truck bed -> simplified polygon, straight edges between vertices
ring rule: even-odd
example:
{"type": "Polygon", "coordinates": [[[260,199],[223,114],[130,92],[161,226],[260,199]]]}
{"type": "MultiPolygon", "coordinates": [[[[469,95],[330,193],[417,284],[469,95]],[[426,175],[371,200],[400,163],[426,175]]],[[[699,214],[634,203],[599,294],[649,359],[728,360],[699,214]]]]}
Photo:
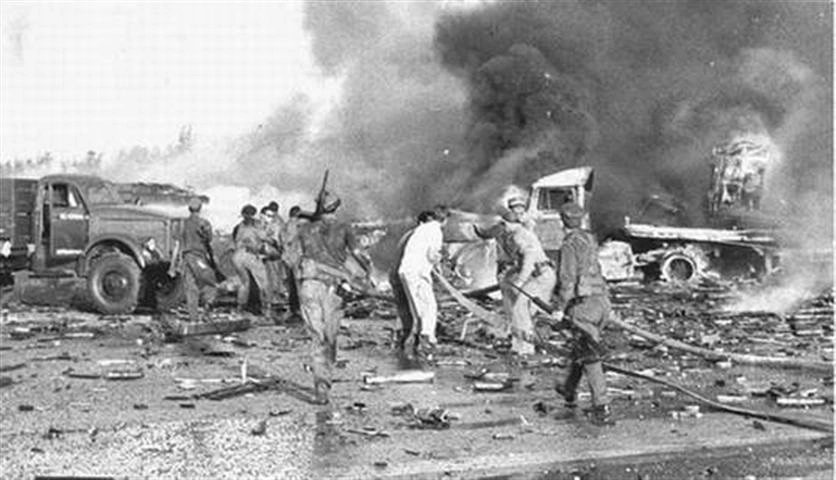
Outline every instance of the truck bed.
{"type": "Polygon", "coordinates": [[[25,249],[27,244],[36,243],[33,238],[34,226],[33,212],[35,211],[35,205],[37,194],[38,181],[31,179],[0,178],[0,242],[11,241],[12,250],[25,249]]]}

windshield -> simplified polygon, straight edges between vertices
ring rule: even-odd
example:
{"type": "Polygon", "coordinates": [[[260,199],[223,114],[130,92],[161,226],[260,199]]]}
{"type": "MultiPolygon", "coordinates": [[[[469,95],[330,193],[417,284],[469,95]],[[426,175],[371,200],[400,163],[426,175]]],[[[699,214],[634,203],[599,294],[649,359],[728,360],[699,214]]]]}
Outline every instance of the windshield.
{"type": "Polygon", "coordinates": [[[86,198],[90,204],[114,204],[125,203],[112,183],[101,181],[101,182],[91,183],[87,185],[86,198]]]}

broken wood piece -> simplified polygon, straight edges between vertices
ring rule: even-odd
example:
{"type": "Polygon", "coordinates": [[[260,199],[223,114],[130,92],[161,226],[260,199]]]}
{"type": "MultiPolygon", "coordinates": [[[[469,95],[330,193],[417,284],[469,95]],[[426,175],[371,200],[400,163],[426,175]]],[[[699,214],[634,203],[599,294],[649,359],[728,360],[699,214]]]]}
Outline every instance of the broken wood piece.
{"type": "Polygon", "coordinates": [[[400,383],[421,383],[432,382],[435,376],[435,372],[430,372],[419,370],[404,370],[388,376],[378,376],[364,377],[364,383],[369,384],[400,383]]]}

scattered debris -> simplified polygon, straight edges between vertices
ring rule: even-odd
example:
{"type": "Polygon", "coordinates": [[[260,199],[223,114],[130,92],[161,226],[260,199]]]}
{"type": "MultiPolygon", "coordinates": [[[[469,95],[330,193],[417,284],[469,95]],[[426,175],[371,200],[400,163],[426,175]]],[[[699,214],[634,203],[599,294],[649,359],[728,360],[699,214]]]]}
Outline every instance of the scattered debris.
{"type": "Polygon", "coordinates": [[[267,424],[266,420],[261,420],[256,426],[251,429],[250,433],[255,436],[262,436],[266,434],[267,428],[267,424]]]}
{"type": "Polygon", "coordinates": [[[378,376],[364,377],[364,383],[369,384],[400,383],[421,383],[432,382],[435,376],[434,372],[418,370],[404,370],[388,376],[378,376]]]}

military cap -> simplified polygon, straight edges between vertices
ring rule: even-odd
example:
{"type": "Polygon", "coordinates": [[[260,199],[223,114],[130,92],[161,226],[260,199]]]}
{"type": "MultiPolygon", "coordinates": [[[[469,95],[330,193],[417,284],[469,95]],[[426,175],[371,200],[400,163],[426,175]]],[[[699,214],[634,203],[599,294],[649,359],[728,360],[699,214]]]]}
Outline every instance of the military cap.
{"type": "Polygon", "coordinates": [[[275,201],[272,201],[264,208],[269,211],[278,212],[279,208],[279,204],[275,201]]]}
{"type": "Polygon", "coordinates": [[[194,197],[189,200],[188,205],[188,209],[192,212],[196,212],[200,211],[202,206],[202,202],[200,198],[194,197]]]}
{"type": "Polygon", "coordinates": [[[243,207],[240,214],[246,217],[250,217],[254,216],[257,212],[257,211],[256,207],[250,204],[248,204],[243,207]]]}

